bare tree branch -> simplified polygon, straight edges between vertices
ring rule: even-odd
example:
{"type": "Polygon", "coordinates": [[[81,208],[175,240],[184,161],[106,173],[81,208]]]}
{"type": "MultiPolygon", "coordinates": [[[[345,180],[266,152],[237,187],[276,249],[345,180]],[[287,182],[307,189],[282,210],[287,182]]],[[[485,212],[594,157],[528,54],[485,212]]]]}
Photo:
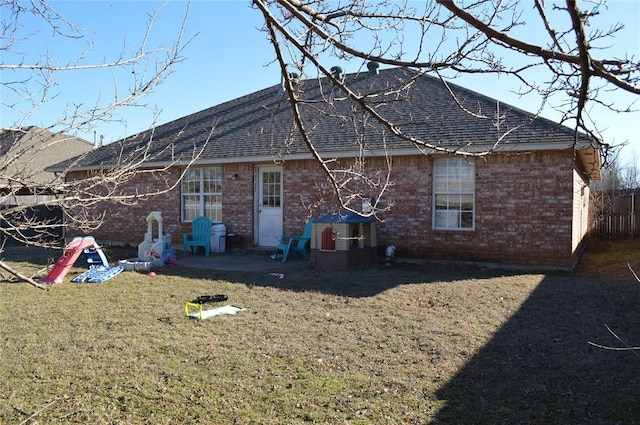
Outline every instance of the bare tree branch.
{"type": "Polygon", "coordinates": [[[640,284],[640,279],[629,263],[627,263],[629,269],[633,275],[637,282],[638,281],[640,284]]]}
{"type": "MultiPolygon", "coordinates": [[[[523,19],[525,1],[498,2],[486,0],[464,3],[448,0],[432,0],[425,2],[421,11],[411,2],[388,2],[380,0],[349,1],[341,3],[319,1],[305,2],[298,0],[253,0],[251,4],[261,12],[283,76],[283,87],[294,112],[294,128],[324,170],[340,201],[340,207],[350,211],[358,209],[348,202],[354,199],[346,188],[355,181],[353,172],[339,169],[335,158],[323,158],[315,147],[315,141],[309,130],[322,114],[340,119],[345,123],[360,120],[362,124],[353,126],[363,150],[367,150],[365,133],[372,130],[374,121],[389,136],[407,141],[424,153],[439,152],[482,157],[493,153],[516,128],[503,126],[500,115],[473,109],[461,102],[448,87],[448,77],[464,74],[494,74],[508,76],[521,84],[520,95],[538,95],[541,104],[536,113],[550,107],[560,111],[562,123],[574,128],[574,145],[587,136],[595,146],[603,146],[599,131],[592,123],[591,110],[594,105],[617,111],[629,110],[629,106],[620,106],[601,97],[602,91],[614,89],[640,95],[640,65],[633,57],[625,59],[593,57],[593,42],[612,39],[623,25],[587,32],[599,13],[596,4],[590,12],[581,10],[576,1],[566,0],[562,8],[537,0],[533,16],[539,18],[544,38],[535,44],[522,38],[516,29],[524,25],[533,25],[523,19]],[[479,152],[466,145],[447,147],[433,141],[420,139],[405,130],[406,124],[383,114],[377,104],[385,94],[379,93],[362,94],[351,89],[349,82],[325,63],[333,58],[357,64],[371,62],[410,69],[404,82],[399,85],[397,102],[403,101],[401,93],[409,91],[414,79],[426,74],[435,74],[447,89],[452,99],[465,112],[478,120],[491,119],[497,131],[495,141],[479,152]],[[303,76],[318,75],[325,109],[306,96],[289,76],[292,66],[303,76]],[[563,12],[569,21],[558,21],[560,29],[550,19],[552,8],[555,15],[563,12]],[[337,110],[340,102],[349,103],[353,118],[337,110]],[[314,119],[304,116],[303,109],[312,106],[316,112],[314,119]],[[500,54],[506,51],[511,56],[507,59],[500,54]]],[[[367,178],[365,162],[355,159],[362,174],[358,178],[365,186],[375,180],[367,178]]]]}
{"type": "Polygon", "coordinates": [[[613,332],[609,326],[605,324],[605,326],[609,333],[615,337],[615,339],[619,341],[624,347],[615,347],[594,343],[590,341],[588,343],[598,348],[614,351],[630,351],[637,356],[640,357],[640,347],[635,347],[631,346],[621,339],[617,334],[613,332]]]}
{"type": "MultiPolygon", "coordinates": [[[[3,74],[21,75],[13,80],[3,79],[2,87],[11,91],[19,100],[15,103],[3,105],[20,113],[21,117],[14,127],[3,129],[0,134],[2,154],[0,161],[0,219],[3,223],[0,232],[5,236],[29,245],[62,248],[55,234],[61,223],[55,219],[44,220],[34,216],[31,211],[40,207],[60,207],[65,215],[64,226],[88,232],[102,225],[107,209],[95,207],[106,205],[134,205],[152,197],[175,189],[186,171],[206,147],[215,127],[213,123],[204,143],[194,146],[189,157],[173,156],[173,146],[156,146],[154,136],[155,123],[135,141],[134,150],[124,146],[130,141],[115,143],[104,148],[110,150],[109,167],[101,169],[77,171],[77,167],[87,155],[92,155],[96,151],[90,151],[58,166],[57,173],[43,177],[37,164],[30,164],[29,158],[36,158],[64,147],[73,141],[73,137],[59,135],[73,133],[77,130],[89,128],[97,122],[111,120],[115,111],[124,106],[144,106],[140,101],[171,75],[176,65],[183,61],[182,53],[192,39],[186,39],[186,26],[189,9],[188,3],[170,46],[152,46],[151,41],[154,25],[165,5],[149,13],[148,21],[140,26],[144,31],[138,46],[132,53],[127,53],[124,46],[117,59],[94,63],[87,63],[88,54],[94,46],[93,42],[76,58],[62,65],[46,49],[35,62],[28,62],[24,56],[17,62],[3,60],[16,57],[18,47],[23,40],[19,38],[20,21],[23,16],[39,17],[56,35],[81,42],[82,36],[77,28],[58,13],[44,0],[29,2],[18,0],[2,1],[3,14],[0,51],[12,54],[3,55],[0,65],[3,74]],[[100,96],[93,105],[71,104],[62,112],[58,121],[49,123],[45,128],[23,126],[39,107],[55,98],[56,76],[65,73],[98,72],[105,69],[114,71],[114,94],[112,99],[104,101],[100,96]],[[146,175],[156,180],[157,186],[138,188],[131,182],[146,175]],[[169,164],[164,161],[161,167],[148,167],[168,151],[174,160],[169,164]],[[126,91],[119,89],[123,82],[115,76],[121,69],[129,80],[126,91]],[[169,176],[164,173],[174,165],[180,165],[183,174],[169,176]],[[34,82],[40,82],[38,89],[34,90],[34,82]]],[[[0,260],[0,267],[18,278],[38,288],[46,287],[0,260]]]]}

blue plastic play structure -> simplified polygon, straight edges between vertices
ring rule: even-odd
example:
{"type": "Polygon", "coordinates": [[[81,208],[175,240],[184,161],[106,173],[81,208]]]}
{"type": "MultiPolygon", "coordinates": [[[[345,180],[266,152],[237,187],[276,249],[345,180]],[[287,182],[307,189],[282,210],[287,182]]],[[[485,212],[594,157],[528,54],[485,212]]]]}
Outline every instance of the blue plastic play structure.
{"type": "Polygon", "coordinates": [[[79,283],[85,282],[90,283],[102,283],[114,277],[123,271],[123,267],[119,265],[112,267],[110,267],[107,259],[103,251],[96,243],[83,249],[83,253],[88,266],[88,270],[80,275],[71,280],[74,282],[79,283]]]}

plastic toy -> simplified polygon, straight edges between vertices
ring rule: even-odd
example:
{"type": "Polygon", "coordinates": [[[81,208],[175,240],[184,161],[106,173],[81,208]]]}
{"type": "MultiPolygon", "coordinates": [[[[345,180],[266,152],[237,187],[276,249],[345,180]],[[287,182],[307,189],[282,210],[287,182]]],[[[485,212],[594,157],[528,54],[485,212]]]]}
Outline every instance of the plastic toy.
{"type": "Polygon", "coordinates": [[[143,262],[151,262],[153,266],[161,267],[164,263],[162,255],[165,250],[170,248],[171,242],[171,235],[163,235],[163,224],[162,213],[159,211],[152,211],[146,218],[147,226],[147,230],[144,241],[138,245],[138,259],[143,262]],[[158,237],[154,239],[153,236],[153,221],[157,222],[158,233],[158,237]]]}
{"type": "Polygon", "coordinates": [[[85,282],[90,283],[101,283],[111,279],[124,270],[120,265],[114,267],[96,266],[91,267],[89,270],[71,280],[76,283],[81,283],[85,282]]]}
{"type": "Polygon", "coordinates": [[[138,257],[122,260],[118,263],[126,271],[147,272],[151,271],[153,267],[162,267],[170,257],[175,261],[175,251],[171,250],[172,236],[169,234],[163,234],[163,221],[161,211],[153,211],[146,217],[147,229],[144,240],[138,245],[138,257]],[[158,238],[153,238],[153,221],[157,222],[158,232],[158,238]],[[165,256],[167,250],[171,252],[165,256]]]}
{"type": "Polygon", "coordinates": [[[211,309],[203,310],[203,304],[199,303],[185,302],[184,310],[185,312],[185,316],[199,320],[203,320],[208,319],[212,317],[223,315],[234,315],[246,309],[231,305],[227,305],[211,309]]]}
{"type": "Polygon", "coordinates": [[[101,283],[114,277],[118,274],[123,271],[122,266],[118,265],[114,267],[110,267],[107,259],[103,251],[96,243],[84,249],[83,251],[88,268],[88,271],[71,280],[77,283],[87,282],[92,283],[101,283]]]}
{"type": "MultiPolygon", "coordinates": [[[[118,274],[122,270],[117,268],[111,269],[101,249],[96,243],[95,239],[90,235],[85,237],[75,237],[65,248],[62,255],[47,275],[39,280],[40,282],[52,284],[57,284],[61,283],[69,270],[83,251],[91,252],[87,258],[87,262],[90,270],[86,273],[92,272],[91,278],[107,280],[118,274]]],[[[89,279],[89,274],[84,278],[89,279]]]]}
{"type": "Polygon", "coordinates": [[[177,257],[176,251],[172,249],[167,249],[163,251],[162,255],[162,259],[164,264],[170,264],[177,265],[176,259],[177,257]]]}
{"type": "Polygon", "coordinates": [[[204,295],[197,297],[194,301],[193,299],[192,303],[197,304],[203,304],[209,302],[219,302],[226,301],[228,300],[228,296],[223,294],[219,294],[215,295],[204,295]]]}

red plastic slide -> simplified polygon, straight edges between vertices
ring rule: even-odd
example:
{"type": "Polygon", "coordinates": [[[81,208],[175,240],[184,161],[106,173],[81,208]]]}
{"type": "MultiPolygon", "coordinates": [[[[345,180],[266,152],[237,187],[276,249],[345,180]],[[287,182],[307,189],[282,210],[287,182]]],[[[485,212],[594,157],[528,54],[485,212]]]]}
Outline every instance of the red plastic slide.
{"type": "Polygon", "coordinates": [[[83,249],[95,245],[95,239],[91,236],[86,237],[76,237],[66,246],[62,255],[48,274],[48,275],[40,279],[40,282],[52,284],[58,284],[62,282],[69,269],[71,268],[83,250],[83,249]]]}

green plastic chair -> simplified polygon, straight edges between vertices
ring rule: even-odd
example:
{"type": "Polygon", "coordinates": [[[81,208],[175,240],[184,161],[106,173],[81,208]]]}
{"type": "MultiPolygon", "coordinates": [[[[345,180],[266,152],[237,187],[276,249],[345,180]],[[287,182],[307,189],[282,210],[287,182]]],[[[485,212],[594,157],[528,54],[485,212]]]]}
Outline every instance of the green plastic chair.
{"type": "Polygon", "coordinates": [[[306,225],[302,235],[282,235],[276,250],[276,253],[282,250],[282,263],[286,262],[291,251],[295,252],[302,256],[305,260],[309,259],[308,245],[310,244],[312,229],[312,222],[310,219],[306,225]]]}
{"type": "Polygon", "coordinates": [[[205,255],[209,257],[210,251],[210,245],[212,222],[209,218],[202,216],[192,221],[192,233],[183,233],[183,251],[186,256],[190,248],[202,246],[205,250],[205,255]]]}

